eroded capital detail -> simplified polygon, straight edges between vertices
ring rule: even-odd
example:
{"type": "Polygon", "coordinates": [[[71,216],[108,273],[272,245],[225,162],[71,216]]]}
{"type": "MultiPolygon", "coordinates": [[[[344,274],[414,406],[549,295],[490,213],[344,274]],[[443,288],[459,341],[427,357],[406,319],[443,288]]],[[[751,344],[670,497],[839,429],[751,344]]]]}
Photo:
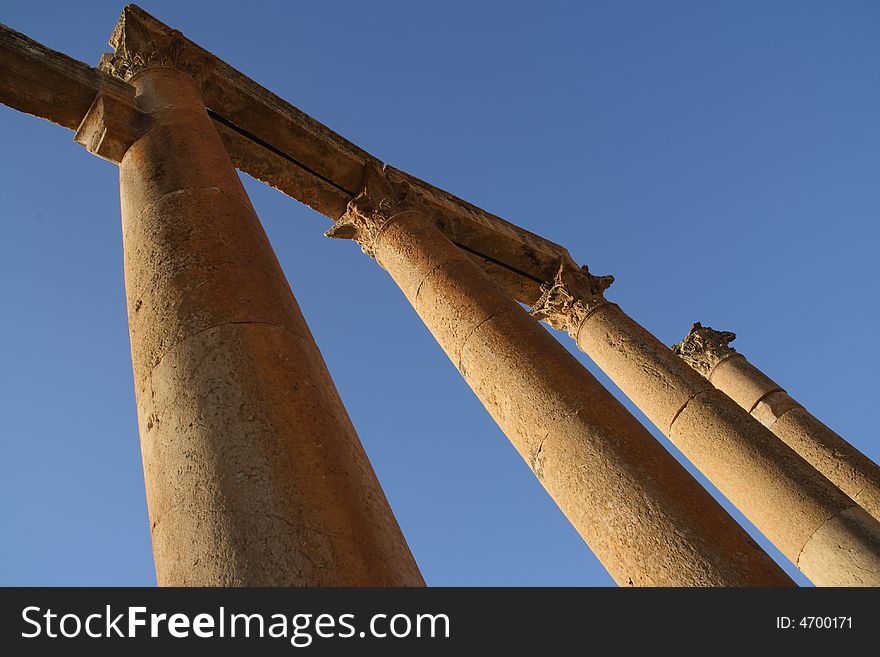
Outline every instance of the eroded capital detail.
{"type": "Polygon", "coordinates": [[[130,43],[136,40],[126,36],[126,28],[123,22],[122,27],[118,26],[110,40],[110,45],[114,47],[116,53],[103,55],[99,64],[101,70],[124,81],[128,81],[139,72],[151,68],[172,68],[185,73],[200,83],[204,81],[206,74],[204,57],[189,46],[180,32],[174,31],[167,35],[154,34],[136,39],[137,44],[130,43]]]}
{"type": "Polygon", "coordinates": [[[375,247],[379,236],[384,228],[392,218],[405,212],[414,211],[414,203],[404,185],[391,183],[381,170],[374,166],[367,164],[362,191],[348,203],[346,211],[325,234],[327,237],[354,240],[361,246],[362,252],[375,259],[375,247]]]}
{"type": "Polygon", "coordinates": [[[541,288],[542,294],[530,311],[531,315],[540,320],[546,321],[553,328],[566,331],[576,339],[578,330],[583,322],[592,311],[608,302],[604,296],[604,292],[614,281],[614,276],[593,276],[587,266],[578,267],[570,262],[562,261],[553,281],[545,283],[541,288]]]}
{"type": "Polygon", "coordinates": [[[687,336],[681,341],[672,346],[672,350],[692,367],[703,375],[708,377],[717,365],[723,360],[729,356],[736,353],[735,349],[728,344],[737,338],[735,333],[727,331],[718,331],[708,327],[704,327],[698,322],[693,324],[687,336]]]}

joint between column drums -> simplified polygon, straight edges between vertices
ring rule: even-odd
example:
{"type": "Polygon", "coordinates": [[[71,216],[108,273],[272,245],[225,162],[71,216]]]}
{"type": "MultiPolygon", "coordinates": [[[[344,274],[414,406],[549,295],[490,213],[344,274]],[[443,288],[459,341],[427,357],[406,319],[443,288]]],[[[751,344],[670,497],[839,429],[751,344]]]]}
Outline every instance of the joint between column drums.
{"type": "Polygon", "coordinates": [[[503,309],[491,315],[478,323],[468,334],[466,338],[462,341],[460,351],[458,355],[457,369],[462,372],[462,355],[469,340],[478,329],[486,323],[499,316],[505,313],[520,310],[517,306],[516,308],[511,308],[503,309]]]}
{"type": "Polygon", "coordinates": [[[800,570],[802,570],[800,562],[804,552],[819,531],[843,513],[852,509],[861,509],[858,504],[853,503],[853,505],[839,510],[827,518],[820,524],[815,529],[810,535],[799,550],[795,563],[796,567],[800,570]]]}
{"type": "Polygon", "coordinates": [[[235,201],[240,205],[256,219],[259,220],[251,205],[237,194],[229,192],[217,186],[199,186],[197,187],[186,187],[173,190],[154,200],[143,204],[137,211],[134,216],[137,220],[147,212],[154,208],[160,203],[171,197],[191,192],[196,192],[209,190],[213,190],[227,198],[235,201]]]}
{"type": "Polygon", "coordinates": [[[156,369],[161,363],[164,358],[176,348],[192,338],[208,331],[232,325],[257,325],[270,326],[287,332],[301,340],[309,340],[310,338],[293,331],[290,327],[270,322],[262,321],[226,321],[199,330],[189,334],[165,348],[150,367],[150,372],[156,369]]]}
{"type": "MultiPolygon", "coordinates": [[[[767,392],[754,402],[754,403],[748,410],[750,415],[752,414],[759,404],[771,395],[780,392],[786,393],[782,387],[777,386],[777,387],[767,392]]],[[[777,421],[784,415],[798,406],[792,406],[786,410],[776,418],[777,421]]]]}
{"type": "Polygon", "coordinates": [[[738,352],[734,352],[724,356],[715,363],[705,377],[707,380],[711,382],[711,377],[721,364],[734,357],[739,357],[745,360],[745,356],[738,352]]]}
{"type": "Polygon", "coordinates": [[[374,238],[373,237],[371,248],[374,254],[377,253],[377,248],[384,233],[389,226],[398,221],[398,218],[404,215],[413,214],[417,214],[422,215],[431,220],[425,213],[419,210],[406,210],[394,214],[388,217],[388,219],[381,224],[374,238]]]}
{"type": "Polygon", "coordinates": [[[602,302],[589,309],[579,323],[572,336],[574,338],[576,343],[581,330],[588,320],[599,310],[607,306],[611,306],[619,308],[619,305],[614,302],[603,300],[602,302]]]}
{"type": "Polygon", "coordinates": [[[414,296],[414,301],[418,301],[421,289],[424,284],[437,270],[451,262],[460,262],[456,260],[447,260],[441,263],[440,263],[435,266],[423,277],[418,286],[416,292],[414,296]]]}

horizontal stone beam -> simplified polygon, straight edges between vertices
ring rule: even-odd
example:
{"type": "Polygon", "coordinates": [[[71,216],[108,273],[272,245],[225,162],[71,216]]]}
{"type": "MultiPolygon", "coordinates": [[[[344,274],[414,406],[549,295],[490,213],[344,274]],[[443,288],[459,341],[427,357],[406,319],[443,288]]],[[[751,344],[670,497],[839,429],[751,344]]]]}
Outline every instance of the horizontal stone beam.
{"type": "Polygon", "coordinates": [[[99,70],[51,49],[0,23],[0,102],[17,110],[37,116],[72,130],[76,131],[98,94],[104,93],[129,103],[134,101],[134,91],[129,85],[99,70]]]}
{"type": "MultiPolygon", "coordinates": [[[[531,305],[540,297],[540,284],[553,278],[561,260],[572,261],[566,249],[402,171],[385,164],[134,5],[126,6],[109,41],[116,51],[149,52],[151,44],[181,39],[188,51],[196,54],[202,71],[205,104],[236,167],[335,221],[343,214],[349,201],[360,191],[366,166],[383,167],[390,179],[409,185],[452,241],[470,255],[485,272],[518,301],[531,305]]],[[[6,27],[0,25],[0,102],[76,131],[98,94],[108,94],[130,103],[134,93],[127,84],[109,74],[56,52],[6,27]]]]}

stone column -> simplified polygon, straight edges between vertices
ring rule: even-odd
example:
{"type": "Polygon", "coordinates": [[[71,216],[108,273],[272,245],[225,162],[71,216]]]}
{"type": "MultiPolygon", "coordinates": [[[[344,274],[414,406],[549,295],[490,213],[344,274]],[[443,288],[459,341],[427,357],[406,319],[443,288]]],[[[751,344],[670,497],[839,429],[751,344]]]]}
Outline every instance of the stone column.
{"type": "Polygon", "coordinates": [[[685,339],[673,346],[673,351],[717,388],[730,397],[873,516],[880,521],[880,467],[815,417],[789,395],[786,391],[757,368],[729,344],[736,337],[734,333],[717,331],[696,322],[685,339]]]}
{"type": "Polygon", "coordinates": [[[586,269],[563,263],[554,282],[544,285],[544,294],[532,310],[533,315],[573,335],[578,345],[717,488],[753,522],[755,526],[817,585],[880,585],[880,524],[774,435],[704,379],[617,306],[605,300],[604,293],[614,278],[594,276],[586,269]]]}
{"type": "Polygon", "coordinates": [[[433,335],[560,508],[618,583],[625,585],[790,585],[791,581],[712,498],[582,365],[516,303],[497,288],[465,253],[451,243],[429,216],[414,210],[404,187],[392,187],[381,172],[368,169],[364,191],[349,204],[347,212],[327,234],[332,237],[353,239],[391,275],[433,335]]]}
{"type": "Polygon", "coordinates": [[[423,585],[422,579],[271,246],[206,111],[179,42],[151,52],[120,52],[104,65],[135,87],[137,108],[144,120],[142,133],[125,151],[120,163],[125,278],[135,386],[153,548],[159,585],[256,586],[380,586],[423,585]]]}

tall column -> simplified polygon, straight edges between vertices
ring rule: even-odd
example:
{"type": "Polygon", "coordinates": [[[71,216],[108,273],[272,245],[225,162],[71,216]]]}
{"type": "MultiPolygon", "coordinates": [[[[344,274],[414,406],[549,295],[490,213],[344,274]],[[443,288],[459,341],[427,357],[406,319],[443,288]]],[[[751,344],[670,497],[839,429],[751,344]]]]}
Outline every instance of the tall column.
{"type": "Polygon", "coordinates": [[[736,337],[734,333],[717,331],[696,322],[685,339],[672,347],[673,351],[717,388],[727,395],[759,421],[873,516],[880,520],[880,467],[806,410],[783,389],[728,344],[736,337]]]}
{"type": "Polygon", "coordinates": [[[135,386],[150,522],[159,585],[260,586],[423,585],[422,579],[269,242],[206,111],[179,42],[153,52],[118,52],[107,66],[135,87],[137,107],[145,123],[142,135],[129,145],[120,162],[125,277],[135,386]]]}
{"type": "Polygon", "coordinates": [[[573,525],[617,582],[624,585],[790,585],[791,581],[713,499],[631,415],[554,338],[496,286],[439,229],[431,218],[411,208],[405,187],[391,187],[382,173],[368,168],[364,191],[348,205],[348,211],[327,234],[332,237],[353,239],[390,274],[459,371],[573,525]]]}
{"type": "Polygon", "coordinates": [[[579,346],[717,488],[753,522],[755,526],[817,585],[880,585],[880,524],[774,435],[704,379],[617,306],[605,300],[604,293],[614,278],[594,276],[586,269],[563,263],[554,282],[544,285],[544,294],[532,310],[533,315],[571,334],[579,346]]]}

